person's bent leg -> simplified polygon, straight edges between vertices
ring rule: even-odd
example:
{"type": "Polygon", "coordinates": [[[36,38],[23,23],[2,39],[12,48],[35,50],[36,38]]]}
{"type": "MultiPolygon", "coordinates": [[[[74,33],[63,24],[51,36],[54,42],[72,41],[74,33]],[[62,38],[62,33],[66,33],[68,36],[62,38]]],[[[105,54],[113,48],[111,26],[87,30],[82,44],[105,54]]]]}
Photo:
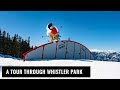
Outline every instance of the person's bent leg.
{"type": "Polygon", "coordinates": [[[58,42],[59,40],[58,35],[56,33],[55,38],[58,42]]]}
{"type": "Polygon", "coordinates": [[[51,41],[53,41],[53,35],[51,33],[50,36],[51,41]]]}

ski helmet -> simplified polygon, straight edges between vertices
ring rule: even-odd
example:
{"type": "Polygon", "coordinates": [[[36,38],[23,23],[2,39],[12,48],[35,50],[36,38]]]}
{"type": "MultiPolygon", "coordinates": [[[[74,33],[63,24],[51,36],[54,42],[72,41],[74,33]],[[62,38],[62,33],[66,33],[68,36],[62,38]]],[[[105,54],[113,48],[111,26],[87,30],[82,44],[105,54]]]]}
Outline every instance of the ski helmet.
{"type": "Polygon", "coordinates": [[[51,26],[53,26],[52,22],[51,24],[50,22],[48,25],[49,30],[51,26]]]}

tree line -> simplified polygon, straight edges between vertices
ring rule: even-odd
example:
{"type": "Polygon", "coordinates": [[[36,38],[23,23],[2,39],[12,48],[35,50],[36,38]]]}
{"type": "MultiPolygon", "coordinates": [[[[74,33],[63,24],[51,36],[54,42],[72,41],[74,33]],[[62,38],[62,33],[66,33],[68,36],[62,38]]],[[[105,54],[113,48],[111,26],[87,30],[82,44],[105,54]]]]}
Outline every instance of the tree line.
{"type": "Polygon", "coordinates": [[[20,36],[17,34],[15,34],[15,35],[11,37],[8,32],[7,34],[6,31],[2,31],[0,28],[0,54],[8,55],[18,58],[23,58],[23,53],[24,53],[29,50],[34,48],[32,47],[34,46],[30,46],[30,37],[29,37],[27,38],[29,39],[25,40],[20,36]]]}

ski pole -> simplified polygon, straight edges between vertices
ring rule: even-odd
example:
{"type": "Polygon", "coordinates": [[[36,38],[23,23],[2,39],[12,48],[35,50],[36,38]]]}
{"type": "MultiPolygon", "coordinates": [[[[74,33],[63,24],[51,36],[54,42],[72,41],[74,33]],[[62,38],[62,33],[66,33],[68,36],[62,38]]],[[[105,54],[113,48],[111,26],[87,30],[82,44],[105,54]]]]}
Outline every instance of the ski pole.
{"type": "Polygon", "coordinates": [[[50,37],[48,36],[41,36],[44,37],[50,37]]]}

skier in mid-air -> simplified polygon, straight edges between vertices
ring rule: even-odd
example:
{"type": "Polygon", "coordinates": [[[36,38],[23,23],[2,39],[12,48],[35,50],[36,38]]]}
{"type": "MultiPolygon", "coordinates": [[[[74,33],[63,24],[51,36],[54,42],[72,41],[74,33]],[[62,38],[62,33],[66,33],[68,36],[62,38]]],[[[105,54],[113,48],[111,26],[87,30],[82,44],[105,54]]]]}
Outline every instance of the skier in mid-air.
{"type": "Polygon", "coordinates": [[[47,36],[49,36],[52,42],[55,40],[59,41],[59,33],[58,35],[59,32],[56,26],[54,25],[52,24],[54,23],[49,23],[46,28],[47,30],[47,34],[46,32],[47,36]]]}

